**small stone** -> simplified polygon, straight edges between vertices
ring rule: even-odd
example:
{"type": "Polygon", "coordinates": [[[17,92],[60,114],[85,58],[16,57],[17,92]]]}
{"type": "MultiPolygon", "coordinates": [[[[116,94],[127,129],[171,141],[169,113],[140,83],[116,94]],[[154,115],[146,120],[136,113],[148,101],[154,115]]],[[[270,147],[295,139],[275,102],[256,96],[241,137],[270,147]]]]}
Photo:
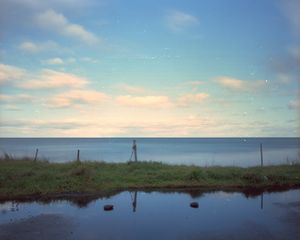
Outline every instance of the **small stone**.
{"type": "Polygon", "coordinates": [[[196,202],[192,202],[191,204],[190,202],[190,207],[194,208],[198,208],[199,206],[200,205],[196,202]]]}
{"type": "Polygon", "coordinates": [[[104,211],[112,211],[114,207],[112,206],[114,205],[105,205],[104,207],[104,211]]]}

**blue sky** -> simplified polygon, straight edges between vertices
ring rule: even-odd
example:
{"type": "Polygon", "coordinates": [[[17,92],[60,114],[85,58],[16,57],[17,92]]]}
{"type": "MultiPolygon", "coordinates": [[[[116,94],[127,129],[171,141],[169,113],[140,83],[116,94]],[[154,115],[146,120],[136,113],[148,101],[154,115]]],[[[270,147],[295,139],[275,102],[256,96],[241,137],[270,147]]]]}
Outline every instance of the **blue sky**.
{"type": "Polygon", "coordinates": [[[299,136],[300,27],[300,0],[208,0],[174,1],[68,0],[0,0],[0,136],[23,137],[37,136],[90,137],[122,136],[173,137],[216,137],[299,136]]]}

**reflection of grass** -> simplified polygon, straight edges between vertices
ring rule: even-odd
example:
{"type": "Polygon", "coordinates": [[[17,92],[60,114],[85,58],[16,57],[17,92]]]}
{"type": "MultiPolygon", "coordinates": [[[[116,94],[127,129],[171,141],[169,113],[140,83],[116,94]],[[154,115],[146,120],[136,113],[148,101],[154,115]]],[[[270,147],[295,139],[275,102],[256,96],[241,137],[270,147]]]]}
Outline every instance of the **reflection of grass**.
{"type": "Polygon", "coordinates": [[[34,161],[30,159],[13,159],[10,157],[3,157],[0,161],[0,197],[8,197],[30,194],[41,194],[71,192],[93,192],[105,190],[110,190],[136,188],[149,188],[204,187],[219,189],[230,187],[272,187],[280,185],[289,186],[300,186],[300,165],[287,165],[260,167],[243,168],[233,167],[202,167],[178,165],[170,165],[154,162],[120,163],[88,162],[50,163],[43,161],[34,161]]]}

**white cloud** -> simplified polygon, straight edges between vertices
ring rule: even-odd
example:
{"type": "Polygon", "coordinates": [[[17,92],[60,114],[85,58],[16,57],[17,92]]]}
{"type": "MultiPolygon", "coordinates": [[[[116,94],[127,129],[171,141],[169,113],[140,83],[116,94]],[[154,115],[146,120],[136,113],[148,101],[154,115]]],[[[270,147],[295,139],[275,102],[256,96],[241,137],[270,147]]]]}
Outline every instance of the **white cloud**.
{"type": "Polygon", "coordinates": [[[59,119],[42,119],[38,120],[32,119],[18,120],[12,119],[2,120],[0,125],[1,131],[0,130],[1,136],[5,135],[5,132],[10,134],[9,136],[20,136],[20,134],[25,134],[25,136],[29,134],[32,136],[71,136],[75,137],[82,136],[89,136],[93,137],[106,136],[119,136],[122,134],[126,133],[127,129],[118,127],[113,124],[105,123],[96,119],[91,119],[87,120],[76,117],[77,118],[59,119]],[[18,134],[14,135],[14,132],[18,132],[18,134]]]}
{"type": "Polygon", "coordinates": [[[25,103],[32,102],[34,99],[35,98],[31,96],[26,94],[10,95],[8,95],[0,94],[0,102],[12,104],[13,103],[25,103]]]}
{"type": "Polygon", "coordinates": [[[96,63],[100,62],[96,59],[89,57],[83,57],[79,59],[82,61],[92,63],[96,63]]]}
{"type": "Polygon", "coordinates": [[[300,100],[293,100],[295,101],[290,101],[290,103],[288,105],[289,108],[292,109],[300,109],[300,100]]]}
{"type": "Polygon", "coordinates": [[[168,96],[136,96],[127,95],[123,96],[118,96],[116,99],[117,104],[125,106],[134,107],[141,107],[160,108],[167,108],[171,106],[172,106],[172,104],[168,96]]]}
{"type": "Polygon", "coordinates": [[[84,104],[100,104],[109,99],[109,96],[104,93],[92,90],[78,90],[74,89],[66,92],[61,93],[50,98],[47,103],[47,106],[53,108],[63,108],[81,105],[84,104]]]}
{"type": "Polygon", "coordinates": [[[0,62],[0,84],[11,80],[15,80],[20,78],[25,75],[26,71],[24,69],[16,67],[15,66],[2,64],[0,62]]]}
{"type": "Polygon", "coordinates": [[[17,47],[23,51],[33,53],[37,53],[43,51],[47,51],[54,50],[59,48],[57,44],[58,43],[56,43],[52,41],[40,42],[24,41],[17,47]]]}
{"type": "Polygon", "coordinates": [[[187,81],[180,83],[175,87],[179,89],[185,88],[192,89],[193,92],[197,92],[200,86],[204,85],[206,83],[203,81],[198,80],[196,81],[187,81]]]}
{"type": "Polygon", "coordinates": [[[127,84],[118,84],[117,86],[120,90],[124,91],[129,94],[144,94],[146,91],[146,89],[140,86],[135,86],[127,84]]]}
{"type": "Polygon", "coordinates": [[[2,0],[3,4],[7,5],[11,4],[12,6],[16,6],[16,5],[20,8],[22,5],[27,7],[28,8],[37,9],[41,9],[50,7],[63,8],[65,7],[70,9],[75,7],[77,8],[81,8],[87,4],[91,5],[96,0],[2,0]]]}
{"type": "Polygon", "coordinates": [[[209,98],[209,94],[205,93],[197,93],[195,94],[186,94],[179,97],[178,101],[178,105],[181,106],[186,107],[192,104],[198,104],[202,103],[209,98]]]}
{"type": "Polygon", "coordinates": [[[64,62],[61,58],[57,57],[56,58],[46,59],[48,60],[43,60],[42,63],[52,65],[60,65],[64,64],[64,62]]]}
{"type": "MultiPolygon", "coordinates": [[[[85,86],[90,82],[87,79],[70,73],[45,69],[39,72],[30,72],[24,69],[20,68],[10,65],[0,64],[0,85],[7,82],[11,82],[13,86],[24,89],[48,89],[63,88],[65,87],[77,89],[85,86]]],[[[52,58],[52,64],[56,63],[56,64],[60,61],[52,58]]]]}
{"type": "Polygon", "coordinates": [[[216,80],[219,84],[229,89],[239,91],[253,91],[262,88],[266,86],[266,81],[262,80],[243,80],[237,79],[230,77],[224,76],[220,76],[222,77],[218,77],[216,80]]]}
{"type": "Polygon", "coordinates": [[[93,33],[88,31],[82,26],[78,24],[74,24],[69,22],[67,18],[62,14],[58,13],[51,9],[37,15],[35,19],[36,23],[42,27],[48,30],[51,30],[59,33],[59,34],[74,38],[76,38],[86,43],[90,44],[94,44],[100,41],[99,40],[93,33]]]}
{"type": "Polygon", "coordinates": [[[179,32],[183,31],[188,28],[196,25],[199,24],[199,20],[194,16],[184,12],[176,10],[171,10],[173,11],[169,11],[166,17],[166,24],[169,29],[175,32],[179,32]]]}
{"type": "Polygon", "coordinates": [[[25,89],[46,89],[59,88],[64,87],[79,88],[87,84],[88,80],[78,76],[68,73],[55,71],[47,69],[44,69],[40,75],[38,75],[36,79],[29,80],[17,83],[16,86],[25,89]]]}
{"type": "Polygon", "coordinates": [[[200,80],[196,81],[191,81],[185,82],[186,85],[195,86],[203,85],[204,83],[204,81],[198,81],[200,80]]]}
{"type": "Polygon", "coordinates": [[[279,82],[285,84],[289,84],[292,80],[291,76],[289,74],[280,72],[277,74],[277,78],[279,82]]]}
{"type": "Polygon", "coordinates": [[[33,52],[37,52],[40,51],[41,48],[36,44],[35,44],[32,42],[24,42],[20,44],[19,47],[21,49],[25,51],[33,52]]]}

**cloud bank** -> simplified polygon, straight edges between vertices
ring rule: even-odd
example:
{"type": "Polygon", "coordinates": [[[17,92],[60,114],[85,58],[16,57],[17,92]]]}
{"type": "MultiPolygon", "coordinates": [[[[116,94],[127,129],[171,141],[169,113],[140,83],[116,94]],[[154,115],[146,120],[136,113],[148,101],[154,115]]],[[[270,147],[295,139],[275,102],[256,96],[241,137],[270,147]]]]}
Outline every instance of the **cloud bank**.
{"type": "Polygon", "coordinates": [[[39,14],[35,17],[35,22],[44,29],[53,31],[65,36],[81,40],[83,42],[89,44],[94,44],[99,42],[100,40],[98,37],[91,32],[87,30],[82,26],[81,25],[72,23],[62,14],[51,9],[39,14]]]}

